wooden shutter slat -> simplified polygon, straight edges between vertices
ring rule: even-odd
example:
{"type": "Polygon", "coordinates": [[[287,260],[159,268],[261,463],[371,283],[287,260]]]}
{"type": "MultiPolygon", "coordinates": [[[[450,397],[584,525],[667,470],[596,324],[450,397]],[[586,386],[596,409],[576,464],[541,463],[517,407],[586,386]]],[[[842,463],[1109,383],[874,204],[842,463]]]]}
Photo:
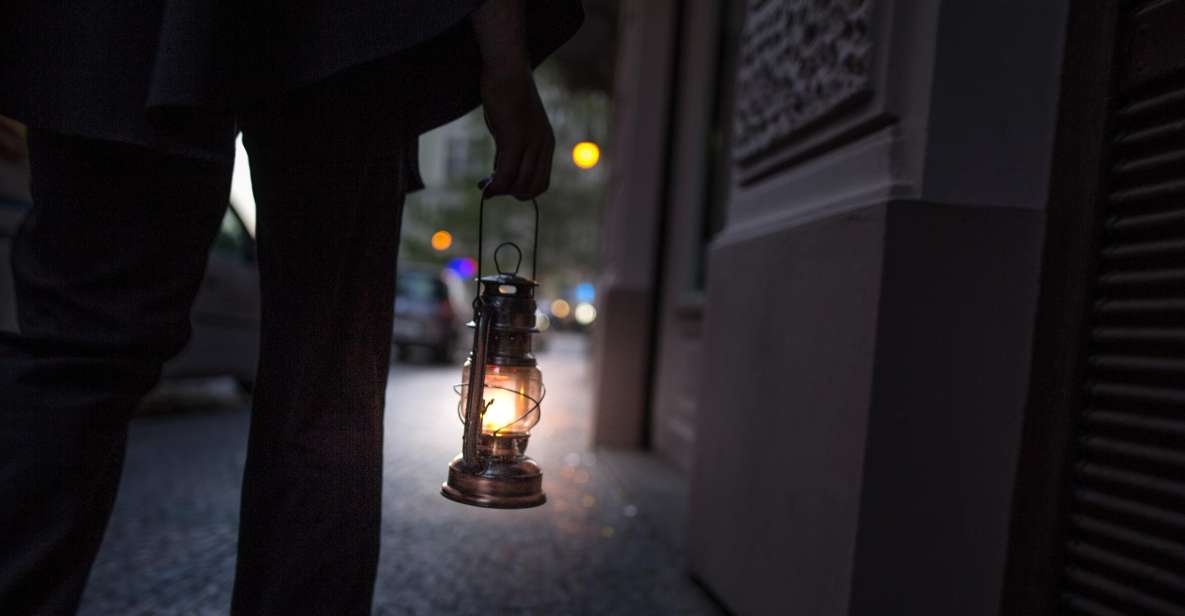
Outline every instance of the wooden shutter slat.
{"type": "Polygon", "coordinates": [[[1079,443],[1086,452],[1107,455],[1123,456],[1185,468],[1185,453],[1175,451],[1171,449],[1094,436],[1079,438],[1079,443]]]}
{"type": "Polygon", "coordinates": [[[1123,575],[1154,583],[1149,585],[1169,594],[1185,593],[1185,577],[1173,572],[1147,564],[1143,561],[1127,557],[1085,541],[1072,540],[1065,546],[1069,553],[1123,575]]]}
{"type": "Polygon", "coordinates": [[[1098,382],[1088,385],[1090,395],[1111,398],[1116,398],[1135,401],[1174,404],[1185,404],[1185,390],[1175,388],[1155,387],[1108,382],[1098,382]]]}
{"type": "Polygon", "coordinates": [[[1102,299],[1095,302],[1095,312],[1104,315],[1131,313],[1166,312],[1185,312],[1185,299],[1140,299],[1124,300],[1102,299]]]}
{"type": "Polygon", "coordinates": [[[1089,616],[1126,616],[1121,612],[1117,611],[1096,602],[1096,601],[1072,592],[1067,592],[1062,594],[1062,601],[1063,605],[1080,613],[1089,616]]]}
{"type": "Polygon", "coordinates": [[[1185,253],[1185,237],[1164,240],[1129,243],[1117,243],[1106,248],[1102,253],[1104,259],[1117,260],[1166,256],[1185,253]]]}
{"type": "Polygon", "coordinates": [[[1178,499],[1185,498],[1185,485],[1182,481],[1153,476],[1147,474],[1124,470],[1096,463],[1081,463],[1075,469],[1078,479],[1090,484],[1097,489],[1108,486],[1116,486],[1143,493],[1150,496],[1166,496],[1178,499]]]}
{"type": "Polygon", "coordinates": [[[1121,205],[1133,202],[1166,197],[1185,193],[1185,180],[1173,180],[1114,192],[1109,196],[1112,204],[1121,205]]]}
{"type": "Polygon", "coordinates": [[[1175,532],[1185,532],[1185,516],[1178,512],[1157,507],[1141,501],[1134,500],[1080,487],[1074,490],[1073,495],[1076,507],[1087,506],[1100,508],[1108,511],[1138,518],[1144,522],[1173,528],[1175,532]]]}
{"type": "Polygon", "coordinates": [[[1112,215],[1106,224],[1107,230],[1114,232],[1142,232],[1150,230],[1160,230],[1168,228],[1172,225],[1180,225],[1185,224],[1185,205],[1177,208],[1172,208],[1165,211],[1145,214],[1123,215],[1112,215]]]}
{"type": "Polygon", "coordinates": [[[1128,120],[1135,119],[1144,114],[1159,112],[1178,104],[1185,103],[1185,87],[1171,90],[1163,94],[1129,103],[1118,110],[1116,115],[1121,119],[1128,120]]]}
{"type": "Polygon", "coordinates": [[[1185,609],[1159,598],[1125,584],[1117,582],[1110,578],[1093,573],[1076,566],[1069,566],[1066,571],[1066,576],[1071,584],[1096,592],[1100,592],[1110,597],[1149,611],[1145,613],[1165,616],[1185,616],[1185,609]]]}
{"type": "Polygon", "coordinates": [[[1137,413],[1129,413],[1117,411],[1092,409],[1087,411],[1085,417],[1086,423],[1102,426],[1114,426],[1134,430],[1142,430],[1154,433],[1172,435],[1185,437],[1185,419],[1179,420],[1160,418],[1137,413]]]}
{"type": "Polygon", "coordinates": [[[1101,537],[1137,550],[1146,550],[1163,558],[1178,561],[1185,561],[1185,544],[1165,538],[1133,530],[1122,525],[1110,523],[1093,517],[1079,514],[1072,517],[1071,521],[1074,527],[1084,533],[1101,537]]]}
{"type": "Polygon", "coordinates": [[[1157,341],[1178,343],[1185,342],[1185,328],[1150,328],[1128,327],[1103,327],[1094,329],[1092,333],[1094,340],[1102,342],[1109,341],[1157,341]]]}

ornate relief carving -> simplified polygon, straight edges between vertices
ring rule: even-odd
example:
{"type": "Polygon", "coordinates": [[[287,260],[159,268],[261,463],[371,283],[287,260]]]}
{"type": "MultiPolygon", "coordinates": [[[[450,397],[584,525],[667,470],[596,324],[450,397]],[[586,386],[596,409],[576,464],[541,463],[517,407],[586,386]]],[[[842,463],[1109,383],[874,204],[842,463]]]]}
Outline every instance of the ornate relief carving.
{"type": "Polygon", "coordinates": [[[734,157],[740,162],[751,161],[777,144],[785,141],[838,107],[870,91],[870,18],[870,0],[749,0],[737,71],[734,157]]]}

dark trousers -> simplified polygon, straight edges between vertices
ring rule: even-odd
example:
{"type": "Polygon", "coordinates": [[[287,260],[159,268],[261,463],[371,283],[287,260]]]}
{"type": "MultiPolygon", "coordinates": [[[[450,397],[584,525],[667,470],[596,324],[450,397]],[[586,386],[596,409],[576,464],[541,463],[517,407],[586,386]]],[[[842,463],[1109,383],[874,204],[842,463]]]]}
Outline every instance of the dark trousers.
{"type": "MultiPolygon", "coordinates": [[[[240,118],[258,207],[257,237],[262,299],[261,350],[244,479],[233,612],[240,614],[368,614],[379,550],[383,403],[389,358],[396,255],[404,185],[401,175],[407,142],[396,90],[390,79],[354,73],[260,106],[240,118]]],[[[75,611],[109,518],[118,485],[130,417],[139,399],[158,381],[162,363],[183,348],[190,333],[189,312],[203,275],[208,252],[227,205],[231,166],[166,155],[142,147],[34,131],[30,135],[34,206],[14,241],[13,260],[20,334],[0,336],[0,614],[69,614],[75,611]]]]}

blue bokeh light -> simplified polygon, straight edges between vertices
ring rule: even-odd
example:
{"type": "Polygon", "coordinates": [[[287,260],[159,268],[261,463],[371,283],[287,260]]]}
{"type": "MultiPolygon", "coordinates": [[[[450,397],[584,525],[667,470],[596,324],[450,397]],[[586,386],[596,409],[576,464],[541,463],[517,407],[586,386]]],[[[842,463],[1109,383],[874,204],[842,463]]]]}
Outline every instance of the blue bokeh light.
{"type": "Polygon", "coordinates": [[[472,277],[476,274],[477,266],[476,260],[471,257],[456,257],[449,261],[447,267],[463,279],[467,279],[472,277]]]}
{"type": "Polygon", "coordinates": [[[586,282],[577,285],[574,292],[574,296],[577,302],[588,303],[595,301],[596,293],[595,286],[591,283],[586,282]]]}

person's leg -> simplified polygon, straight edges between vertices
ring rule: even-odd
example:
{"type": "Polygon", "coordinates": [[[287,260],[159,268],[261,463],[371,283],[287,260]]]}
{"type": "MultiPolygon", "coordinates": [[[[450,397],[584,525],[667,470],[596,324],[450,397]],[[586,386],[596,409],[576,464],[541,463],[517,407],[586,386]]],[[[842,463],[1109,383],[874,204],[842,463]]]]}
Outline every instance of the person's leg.
{"type": "Polygon", "coordinates": [[[232,611],[237,614],[319,614],[348,615],[369,613],[379,550],[383,408],[389,358],[396,258],[403,191],[400,171],[406,144],[398,104],[364,73],[324,83],[250,113],[242,122],[258,209],[258,243],[262,299],[261,352],[242,498],[238,563],[232,611]]]}
{"type": "Polygon", "coordinates": [[[189,309],[203,276],[208,250],[228,201],[230,166],[165,156],[140,147],[34,131],[29,134],[34,205],[14,241],[12,260],[20,334],[0,333],[0,614],[69,614],[76,610],[93,560],[100,545],[118,485],[130,416],[139,399],[157,381],[162,362],[180,349],[189,336],[189,309]]]}

